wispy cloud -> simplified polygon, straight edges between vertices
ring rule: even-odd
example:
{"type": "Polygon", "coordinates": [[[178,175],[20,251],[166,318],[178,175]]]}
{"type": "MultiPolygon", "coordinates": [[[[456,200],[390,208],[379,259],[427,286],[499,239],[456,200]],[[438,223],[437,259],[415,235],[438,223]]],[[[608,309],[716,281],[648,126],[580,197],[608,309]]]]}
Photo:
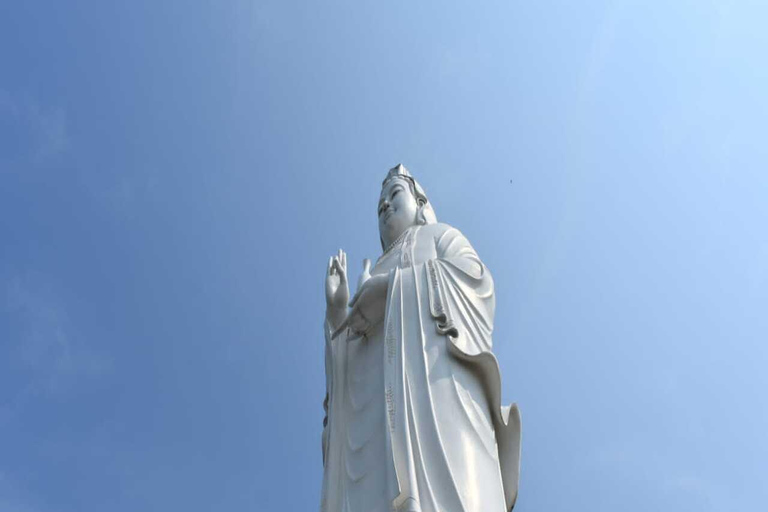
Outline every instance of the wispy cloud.
{"type": "Polygon", "coordinates": [[[94,177],[85,184],[93,198],[102,206],[125,218],[131,218],[147,208],[147,204],[158,197],[160,186],[159,172],[150,167],[149,168],[131,169],[131,172],[106,174],[94,177]]]}
{"type": "Polygon", "coordinates": [[[0,111],[5,115],[18,115],[18,106],[16,102],[12,98],[9,92],[4,90],[0,89],[0,111]]]}
{"type": "Polygon", "coordinates": [[[69,145],[66,126],[66,116],[64,110],[60,107],[55,107],[45,110],[37,106],[32,106],[28,111],[28,118],[35,130],[37,135],[37,143],[34,156],[39,161],[55,156],[65,151],[69,145]]]}
{"type": "Polygon", "coordinates": [[[0,512],[40,512],[41,509],[31,504],[30,500],[25,497],[21,488],[11,477],[8,473],[0,470],[0,512]]]}
{"type": "Polygon", "coordinates": [[[24,382],[18,382],[16,401],[31,396],[64,394],[81,380],[98,377],[110,371],[112,360],[94,351],[78,334],[76,327],[67,313],[67,309],[52,290],[39,278],[28,273],[15,275],[0,282],[3,286],[3,299],[0,303],[0,311],[15,328],[9,344],[9,355],[22,371],[24,382]]]}
{"type": "Polygon", "coordinates": [[[14,96],[10,92],[0,89],[0,116],[8,119],[18,137],[18,142],[25,146],[20,152],[34,163],[42,163],[56,157],[69,149],[70,141],[68,134],[66,112],[62,107],[53,105],[43,105],[39,102],[26,96],[22,97],[14,96]]]}
{"type": "Polygon", "coordinates": [[[579,79],[579,93],[582,99],[592,93],[600,79],[600,74],[604,72],[606,61],[617,34],[617,28],[623,17],[626,6],[625,0],[616,0],[609,5],[598,29],[595,33],[584,67],[579,79]]]}
{"type": "Polygon", "coordinates": [[[709,475],[669,452],[664,452],[661,448],[639,441],[635,443],[615,443],[606,445],[593,452],[592,456],[581,462],[574,469],[577,473],[595,475],[603,473],[613,479],[624,480],[629,488],[643,487],[648,496],[663,494],[677,496],[680,500],[698,504],[700,510],[740,510],[736,494],[709,475]]]}

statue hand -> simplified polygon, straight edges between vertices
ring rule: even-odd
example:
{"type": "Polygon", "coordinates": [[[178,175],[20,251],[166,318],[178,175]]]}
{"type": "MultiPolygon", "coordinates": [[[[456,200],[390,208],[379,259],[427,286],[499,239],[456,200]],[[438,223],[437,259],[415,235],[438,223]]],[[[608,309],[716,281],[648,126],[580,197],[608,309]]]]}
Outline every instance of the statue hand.
{"type": "Polygon", "coordinates": [[[360,276],[358,280],[357,287],[357,292],[361,289],[364,284],[371,276],[370,270],[371,270],[371,259],[364,259],[363,264],[363,271],[360,276]]]}
{"type": "Polygon", "coordinates": [[[383,319],[386,306],[386,294],[388,286],[388,275],[381,274],[369,278],[363,283],[356,293],[350,304],[352,308],[347,317],[333,334],[333,339],[346,328],[350,328],[353,334],[357,336],[366,334],[372,326],[376,325],[383,319]]]}
{"type": "Polygon", "coordinates": [[[326,299],[327,309],[326,316],[334,328],[338,326],[343,320],[346,312],[346,304],[349,299],[349,291],[347,279],[347,275],[346,254],[340,249],[337,255],[330,258],[329,260],[326,278],[326,299]]]}

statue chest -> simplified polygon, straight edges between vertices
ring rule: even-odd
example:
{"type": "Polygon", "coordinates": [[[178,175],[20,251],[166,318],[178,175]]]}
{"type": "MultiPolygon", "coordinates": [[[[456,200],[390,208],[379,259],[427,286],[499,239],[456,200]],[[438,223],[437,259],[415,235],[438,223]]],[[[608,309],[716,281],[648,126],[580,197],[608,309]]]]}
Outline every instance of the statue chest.
{"type": "Polygon", "coordinates": [[[437,257],[435,241],[429,226],[418,226],[408,230],[399,242],[379,258],[372,272],[374,274],[384,274],[397,267],[402,268],[407,268],[421,264],[433,258],[437,257]]]}

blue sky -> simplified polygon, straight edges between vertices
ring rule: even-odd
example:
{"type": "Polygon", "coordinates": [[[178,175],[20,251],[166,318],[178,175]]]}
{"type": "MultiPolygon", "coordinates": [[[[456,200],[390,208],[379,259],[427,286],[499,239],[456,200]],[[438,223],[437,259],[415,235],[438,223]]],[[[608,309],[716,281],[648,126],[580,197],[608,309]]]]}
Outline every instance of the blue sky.
{"type": "Polygon", "coordinates": [[[761,511],[768,500],[768,400],[768,93],[768,8],[760,1],[439,2],[80,2],[69,4],[28,0],[4,5],[0,31],[0,512],[315,510],[320,496],[323,377],[323,277],[328,256],[342,246],[348,253],[354,283],[363,258],[379,254],[375,208],[386,169],[401,161],[414,173],[433,202],[438,218],[463,230],[491,270],[497,285],[495,348],[502,369],[504,401],[520,403],[524,429],[519,511],[761,511]]]}

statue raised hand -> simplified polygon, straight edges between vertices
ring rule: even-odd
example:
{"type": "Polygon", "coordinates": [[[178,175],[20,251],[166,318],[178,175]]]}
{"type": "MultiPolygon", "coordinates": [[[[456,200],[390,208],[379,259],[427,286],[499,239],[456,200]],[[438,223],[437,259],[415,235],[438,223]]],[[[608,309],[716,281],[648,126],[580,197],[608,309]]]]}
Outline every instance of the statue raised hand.
{"type": "Polygon", "coordinates": [[[347,303],[349,300],[349,291],[347,277],[347,262],[346,253],[339,248],[338,254],[329,258],[325,285],[326,293],[326,318],[334,330],[343,323],[346,316],[347,303]]]}

